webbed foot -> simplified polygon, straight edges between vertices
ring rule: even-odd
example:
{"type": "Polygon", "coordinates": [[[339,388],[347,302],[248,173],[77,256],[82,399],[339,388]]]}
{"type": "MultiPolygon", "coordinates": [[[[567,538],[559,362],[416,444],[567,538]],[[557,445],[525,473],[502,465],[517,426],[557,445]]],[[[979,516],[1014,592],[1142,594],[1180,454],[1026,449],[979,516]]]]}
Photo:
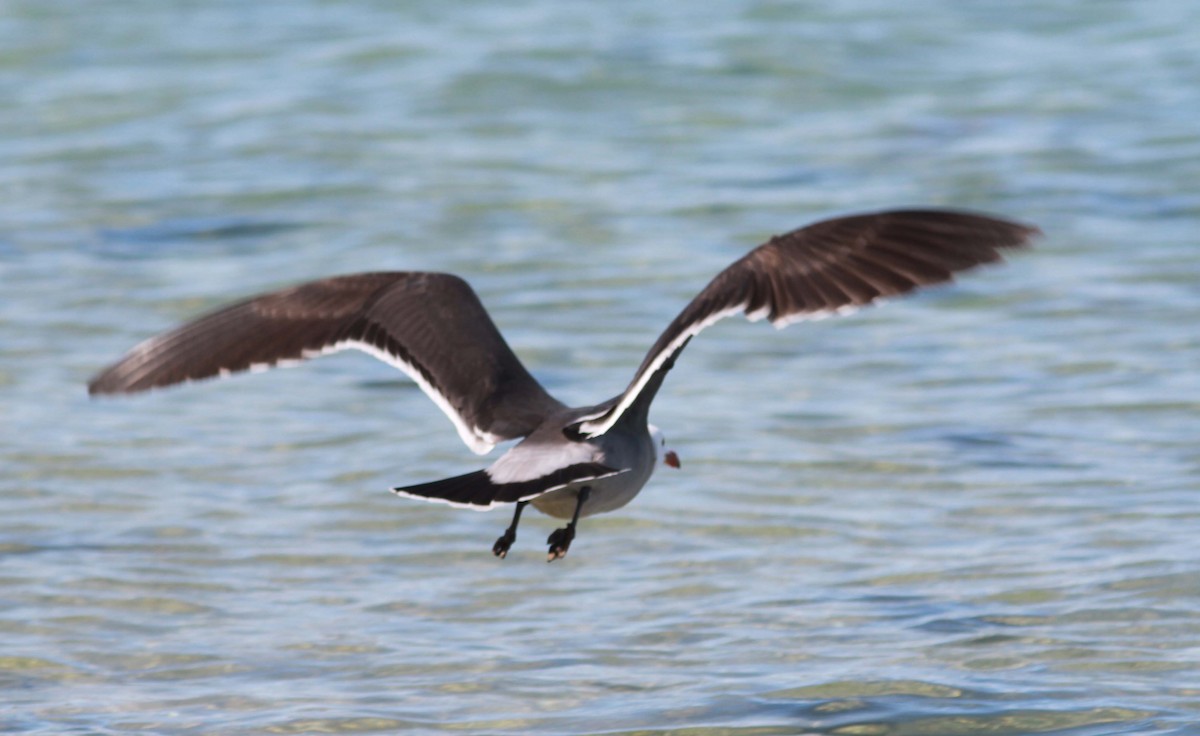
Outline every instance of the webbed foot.
{"type": "Polygon", "coordinates": [[[510,528],[506,530],[504,534],[498,538],[494,545],[492,550],[494,555],[502,559],[506,558],[507,553],[516,539],[516,535],[514,530],[510,528]]]}
{"type": "Polygon", "coordinates": [[[547,561],[548,563],[565,556],[575,536],[575,531],[574,524],[570,524],[563,528],[556,529],[547,539],[549,546],[547,561]]]}
{"type": "Polygon", "coordinates": [[[524,501],[517,503],[511,523],[502,536],[498,538],[493,547],[493,554],[503,560],[516,539],[516,532],[520,519],[521,514],[528,502],[524,501]]]}

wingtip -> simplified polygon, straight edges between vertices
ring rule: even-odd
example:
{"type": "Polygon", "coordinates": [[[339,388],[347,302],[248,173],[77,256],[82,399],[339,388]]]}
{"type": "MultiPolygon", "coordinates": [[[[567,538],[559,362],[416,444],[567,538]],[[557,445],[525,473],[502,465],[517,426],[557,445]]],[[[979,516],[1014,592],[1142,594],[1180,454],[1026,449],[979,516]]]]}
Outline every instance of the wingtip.
{"type": "Polygon", "coordinates": [[[90,397],[126,394],[143,392],[156,387],[155,385],[139,385],[135,383],[124,381],[119,373],[115,375],[111,369],[106,369],[89,380],[87,384],[87,392],[90,397]]]}
{"type": "Polygon", "coordinates": [[[1008,254],[1032,249],[1035,241],[1044,236],[1043,230],[1039,227],[1032,224],[1014,221],[1001,221],[1009,226],[1008,231],[1003,235],[1003,241],[994,244],[995,252],[991,263],[998,264],[1006,262],[1008,254]]]}
{"type": "Polygon", "coordinates": [[[1030,246],[1032,241],[1043,236],[1044,232],[1039,226],[1028,222],[998,218],[991,218],[1006,226],[1011,241],[1000,247],[1007,247],[1024,248],[1030,246]]]}
{"type": "Polygon", "coordinates": [[[107,376],[107,372],[103,372],[92,377],[86,385],[87,391],[89,397],[118,393],[119,391],[110,385],[110,383],[106,380],[107,376]]]}

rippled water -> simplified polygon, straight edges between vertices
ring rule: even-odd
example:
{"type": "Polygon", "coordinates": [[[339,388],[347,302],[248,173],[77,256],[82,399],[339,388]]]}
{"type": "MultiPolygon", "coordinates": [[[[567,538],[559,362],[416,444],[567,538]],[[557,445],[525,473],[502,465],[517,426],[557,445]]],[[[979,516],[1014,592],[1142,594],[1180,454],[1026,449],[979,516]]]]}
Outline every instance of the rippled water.
{"type": "Polygon", "coordinates": [[[383,732],[876,735],[1194,733],[1200,728],[1200,376],[1200,53],[1200,5],[1181,1],[826,3],[457,3],[278,0],[192,3],[13,0],[0,13],[0,427],[0,732],[201,734],[383,732]],[[565,401],[585,404],[616,393],[669,317],[716,271],[768,235],[831,213],[912,204],[973,207],[1039,223],[1047,233],[1037,250],[944,289],[853,316],[779,331],[728,320],[697,339],[670,378],[652,416],[685,460],[683,472],[662,472],[627,510],[586,521],[567,559],[547,566],[541,541],[557,522],[533,515],[507,561],[488,551],[508,518],[401,501],[385,488],[479,468],[440,413],[403,377],[360,356],[342,355],[288,371],[118,400],[88,401],[83,382],[139,339],[229,298],[328,273],[390,268],[451,270],[470,279],[529,368],[565,401]]]}

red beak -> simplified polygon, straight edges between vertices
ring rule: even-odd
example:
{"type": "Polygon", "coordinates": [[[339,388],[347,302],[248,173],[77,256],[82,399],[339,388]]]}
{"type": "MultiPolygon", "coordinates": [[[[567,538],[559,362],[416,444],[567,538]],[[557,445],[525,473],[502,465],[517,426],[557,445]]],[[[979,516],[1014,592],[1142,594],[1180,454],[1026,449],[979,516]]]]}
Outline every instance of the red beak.
{"type": "Polygon", "coordinates": [[[664,463],[668,466],[677,469],[681,468],[681,464],[678,456],[674,450],[669,450],[663,454],[664,463]]]}

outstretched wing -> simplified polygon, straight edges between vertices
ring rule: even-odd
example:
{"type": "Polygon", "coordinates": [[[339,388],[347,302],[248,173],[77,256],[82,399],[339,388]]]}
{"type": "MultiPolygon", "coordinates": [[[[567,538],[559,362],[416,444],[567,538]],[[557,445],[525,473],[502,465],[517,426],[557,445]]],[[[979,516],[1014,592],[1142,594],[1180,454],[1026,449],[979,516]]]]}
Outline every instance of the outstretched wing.
{"type": "Polygon", "coordinates": [[[582,433],[595,436],[608,430],[635,402],[651,400],[667,371],[692,337],[724,317],[743,312],[752,322],[765,317],[778,328],[796,321],[845,313],[883,298],[952,279],[952,274],[977,265],[1001,260],[1000,250],[1025,246],[1039,231],[1034,227],[973,213],[931,210],[927,211],[891,211],[829,219],[772,238],[718,274],[667,327],[646,356],[625,392],[610,410],[581,424],[582,433]]]}
{"type": "Polygon", "coordinates": [[[143,342],[88,383],[90,394],[127,393],[183,382],[282,365],[346,349],[358,349],[405,371],[451,419],[464,442],[476,453],[487,453],[498,441],[526,436],[546,417],[564,407],[533,378],[510,349],[470,286],[459,277],[441,273],[394,272],[356,274],[314,281],[233,304],[143,342]]]}

